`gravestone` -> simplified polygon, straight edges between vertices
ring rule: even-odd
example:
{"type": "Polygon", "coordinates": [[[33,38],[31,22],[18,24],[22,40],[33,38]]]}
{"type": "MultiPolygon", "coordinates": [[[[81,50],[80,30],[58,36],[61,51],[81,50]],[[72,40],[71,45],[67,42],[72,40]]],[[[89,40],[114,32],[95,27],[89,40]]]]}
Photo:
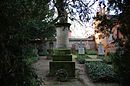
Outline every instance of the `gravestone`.
{"type": "Polygon", "coordinates": [[[85,54],[84,45],[83,47],[82,41],[81,41],[78,48],[78,54],[85,54]]]}
{"type": "Polygon", "coordinates": [[[102,55],[100,56],[105,55],[104,48],[103,49],[103,44],[100,42],[98,45],[98,55],[102,55]]]}

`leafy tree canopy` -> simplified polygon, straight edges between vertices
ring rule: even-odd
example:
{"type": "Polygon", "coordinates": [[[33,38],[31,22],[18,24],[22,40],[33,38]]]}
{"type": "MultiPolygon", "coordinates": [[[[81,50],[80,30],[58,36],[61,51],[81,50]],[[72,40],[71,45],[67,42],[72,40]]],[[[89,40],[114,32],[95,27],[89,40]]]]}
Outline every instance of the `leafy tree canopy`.
{"type": "Polygon", "coordinates": [[[69,14],[69,18],[72,20],[73,20],[77,19],[77,16],[79,16],[79,18],[82,22],[86,22],[90,19],[90,15],[92,12],[93,7],[92,9],[92,7],[95,3],[95,2],[99,0],[50,0],[50,5],[51,3],[52,9],[53,11],[57,11],[54,9],[57,8],[58,13],[58,17],[65,16],[68,14],[69,14]]]}
{"type": "Polygon", "coordinates": [[[37,80],[37,76],[31,66],[32,65],[27,64],[26,59],[28,58],[27,56],[28,50],[30,47],[30,41],[31,39],[40,38],[50,37],[54,35],[55,31],[53,27],[53,17],[52,19],[53,14],[49,9],[48,4],[48,0],[0,0],[0,69],[1,67],[0,74],[0,85],[3,86],[39,86],[39,80],[37,80]]]}
{"type": "MultiPolygon", "coordinates": [[[[119,21],[121,25],[121,28],[118,29],[122,32],[123,35],[127,37],[127,39],[123,47],[124,48],[121,48],[117,49],[117,51],[116,55],[117,55],[114,59],[114,63],[117,71],[119,74],[120,78],[120,82],[121,86],[129,86],[130,84],[129,79],[130,81],[130,67],[129,69],[130,63],[130,50],[129,52],[130,48],[130,22],[129,24],[130,20],[130,1],[128,0],[109,0],[109,7],[110,9],[114,9],[117,13],[119,9],[121,13],[118,16],[119,21]]],[[[118,40],[119,43],[122,41],[118,40]]]]}
{"type": "MultiPolygon", "coordinates": [[[[1,12],[0,17],[1,19],[0,24],[1,28],[2,28],[0,32],[2,33],[6,33],[8,31],[10,33],[14,33],[16,34],[21,33],[23,32],[25,36],[25,33],[33,38],[35,38],[35,37],[48,32],[47,29],[49,28],[52,30],[50,30],[53,34],[54,32],[53,28],[52,28],[51,29],[52,25],[53,21],[51,16],[53,15],[49,9],[48,5],[47,0],[44,1],[40,0],[36,1],[38,0],[18,0],[6,1],[2,0],[4,1],[0,1],[1,5],[0,6],[1,12]],[[38,33],[36,32],[39,31],[38,33]],[[49,27],[50,25],[51,27],[49,27]],[[35,33],[32,33],[33,32],[35,33]]],[[[43,36],[44,37],[48,36],[47,35],[47,34],[43,36]]],[[[27,35],[26,37],[28,37],[27,35]]]]}

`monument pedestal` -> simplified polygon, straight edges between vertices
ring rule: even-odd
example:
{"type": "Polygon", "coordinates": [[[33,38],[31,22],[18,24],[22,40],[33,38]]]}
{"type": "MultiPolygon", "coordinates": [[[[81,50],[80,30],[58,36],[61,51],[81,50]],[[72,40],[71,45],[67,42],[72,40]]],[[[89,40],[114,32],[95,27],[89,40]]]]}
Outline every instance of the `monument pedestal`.
{"type": "Polygon", "coordinates": [[[68,48],[69,43],[68,34],[69,28],[71,24],[69,23],[57,23],[56,26],[56,30],[57,36],[56,40],[57,38],[56,44],[56,48],[60,49],[63,48],[68,48]]]}
{"type": "Polygon", "coordinates": [[[50,62],[49,66],[50,64],[50,75],[54,76],[55,77],[60,81],[65,81],[69,78],[71,78],[75,77],[75,62],[72,62],[72,57],[71,52],[68,48],[69,43],[68,34],[69,29],[70,25],[70,23],[57,23],[56,26],[57,37],[56,40],[57,38],[56,45],[56,49],[54,51],[54,55],[52,57],[53,59],[52,60],[54,61],[50,62]]]}

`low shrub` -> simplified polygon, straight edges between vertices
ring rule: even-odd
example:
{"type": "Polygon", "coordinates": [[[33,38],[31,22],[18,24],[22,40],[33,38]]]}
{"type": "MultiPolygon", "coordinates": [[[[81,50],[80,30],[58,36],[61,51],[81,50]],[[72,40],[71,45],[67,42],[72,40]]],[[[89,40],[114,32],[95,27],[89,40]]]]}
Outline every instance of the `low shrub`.
{"type": "Polygon", "coordinates": [[[33,48],[29,48],[31,49],[28,49],[28,53],[26,53],[27,59],[26,59],[28,64],[31,64],[39,59],[39,57],[37,53],[37,50],[33,48]]]}
{"type": "Polygon", "coordinates": [[[86,50],[86,54],[91,55],[97,55],[97,51],[93,50],[86,50]]]}
{"type": "Polygon", "coordinates": [[[108,56],[104,57],[103,61],[104,60],[107,64],[112,64],[113,60],[115,56],[115,54],[114,53],[110,53],[108,56]]]}
{"type": "Polygon", "coordinates": [[[54,52],[55,55],[62,55],[71,54],[71,50],[69,49],[55,49],[54,52]]]}
{"type": "MultiPolygon", "coordinates": [[[[17,47],[15,48],[17,49],[18,52],[15,51],[16,52],[11,53],[11,55],[8,55],[7,53],[7,55],[0,58],[0,69],[1,67],[0,72],[0,86],[40,86],[42,83],[42,79],[37,75],[36,71],[32,65],[32,62],[38,58],[34,56],[37,56],[35,55],[37,54],[33,53],[33,49],[30,44],[29,46],[28,44],[28,47],[22,49],[24,50],[22,54],[20,53],[19,53],[21,50],[21,48],[17,47]],[[17,55],[13,54],[13,53],[17,53],[15,54],[17,55]],[[18,51],[19,49],[20,51],[18,51]]],[[[14,48],[12,48],[12,49],[16,49],[14,48]]]]}
{"type": "Polygon", "coordinates": [[[47,54],[47,50],[46,49],[38,48],[38,55],[41,56],[46,56],[47,54]]]}
{"type": "Polygon", "coordinates": [[[108,65],[105,63],[97,61],[89,61],[91,62],[87,62],[85,63],[86,69],[88,71],[86,71],[89,75],[89,76],[92,80],[93,81],[95,82],[100,81],[104,81],[113,82],[117,81],[117,75],[114,71],[112,67],[113,66],[108,65]]]}
{"type": "Polygon", "coordinates": [[[78,54],[77,56],[77,60],[80,64],[84,64],[85,62],[86,57],[87,58],[91,58],[86,55],[82,55],[78,54]]]}
{"type": "Polygon", "coordinates": [[[87,55],[86,53],[86,57],[87,56],[90,58],[94,59],[98,59],[98,56],[96,55],[87,55]]]}

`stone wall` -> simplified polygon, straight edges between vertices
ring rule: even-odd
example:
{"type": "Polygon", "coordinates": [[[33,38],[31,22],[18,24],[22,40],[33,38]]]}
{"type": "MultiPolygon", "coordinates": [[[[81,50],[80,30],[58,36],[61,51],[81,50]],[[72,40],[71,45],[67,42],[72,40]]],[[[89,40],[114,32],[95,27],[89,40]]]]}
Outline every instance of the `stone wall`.
{"type": "MultiPolygon", "coordinates": [[[[74,44],[75,46],[75,48],[78,49],[78,46],[81,41],[82,41],[83,44],[85,48],[96,49],[95,46],[95,40],[94,42],[93,38],[69,38],[68,48],[71,49],[74,44]],[[89,44],[89,48],[88,46],[89,44]],[[87,44],[88,44],[88,45],[87,46],[87,44]]],[[[53,43],[53,48],[56,48],[56,40],[54,40],[53,43]]],[[[49,48],[49,47],[48,46],[48,48],[49,48]]]]}

